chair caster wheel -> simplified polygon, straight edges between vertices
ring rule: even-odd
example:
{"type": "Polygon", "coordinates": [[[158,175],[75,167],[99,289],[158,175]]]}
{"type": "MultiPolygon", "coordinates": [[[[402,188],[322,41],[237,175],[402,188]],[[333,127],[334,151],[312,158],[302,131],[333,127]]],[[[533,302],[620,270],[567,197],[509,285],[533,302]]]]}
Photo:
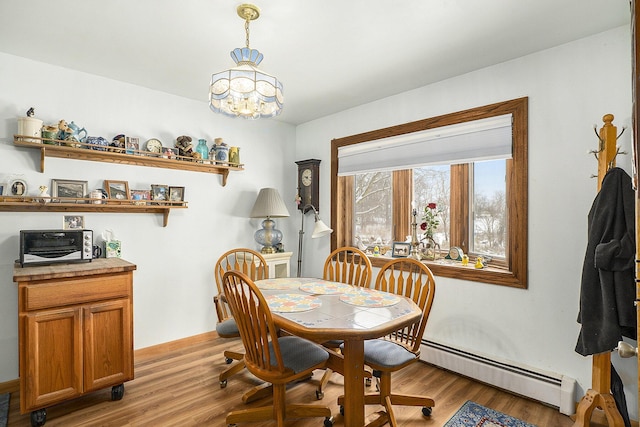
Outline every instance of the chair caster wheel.
{"type": "Polygon", "coordinates": [[[227,380],[223,380],[219,382],[220,386],[221,389],[226,388],[227,384],[227,380]]]}
{"type": "Polygon", "coordinates": [[[342,405],[341,404],[339,408],[339,412],[343,417],[344,415],[344,406],[342,405]]]}
{"type": "Polygon", "coordinates": [[[31,426],[33,427],[37,427],[42,426],[45,424],[46,420],[46,409],[40,409],[38,410],[32,411],[30,414],[30,418],[31,426]]]}
{"type": "Polygon", "coordinates": [[[233,359],[231,358],[225,358],[226,365],[227,364],[231,364],[233,361],[233,359]]]}
{"type": "Polygon", "coordinates": [[[331,417],[324,419],[324,427],[333,427],[333,418],[331,417]]]}
{"type": "Polygon", "coordinates": [[[322,400],[324,396],[324,392],[317,390],[316,391],[316,396],[317,400],[322,400]]]}
{"type": "Polygon", "coordinates": [[[113,386],[111,392],[111,400],[113,401],[117,401],[122,399],[123,398],[125,389],[124,388],[124,384],[118,384],[120,385],[113,386]]]}
{"type": "Polygon", "coordinates": [[[423,407],[422,410],[422,414],[427,417],[431,415],[432,413],[432,408],[430,407],[423,407]]]}
{"type": "Polygon", "coordinates": [[[367,387],[371,386],[372,382],[371,378],[369,377],[368,376],[365,380],[365,384],[367,387]]]}

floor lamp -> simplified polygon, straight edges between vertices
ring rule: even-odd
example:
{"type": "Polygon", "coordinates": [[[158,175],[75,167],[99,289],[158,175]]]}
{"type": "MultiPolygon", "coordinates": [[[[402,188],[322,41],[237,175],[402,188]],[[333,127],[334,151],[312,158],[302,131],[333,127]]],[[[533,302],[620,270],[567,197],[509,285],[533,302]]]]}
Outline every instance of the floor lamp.
{"type": "Polygon", "coordinates": [[[301,209],[302,217],[301,228],[299,232],[298,261],[297,259],[297,277],[301,277],[302,258],[303,244],[304,226],[305,218],[305,212],[312,209],[314,213],[315,221],[315,225],[314,230],[311,236],[313,238],[318,238],[332,233],[334,231],[326,225],[319,217],[317,209],[311,204],[307,204],[301,209]]]}

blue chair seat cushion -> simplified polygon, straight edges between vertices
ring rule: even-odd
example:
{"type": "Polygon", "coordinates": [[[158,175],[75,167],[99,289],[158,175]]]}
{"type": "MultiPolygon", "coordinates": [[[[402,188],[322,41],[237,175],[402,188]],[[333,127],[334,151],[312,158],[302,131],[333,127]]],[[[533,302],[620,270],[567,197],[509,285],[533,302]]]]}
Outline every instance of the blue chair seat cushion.
{"type": "MultiPolygon", "coordinates": [[[[326,361],[329,357],[328,352],[318,345],[300,337],[290,336],[278,337],[278,341],[284,365],[288,368],[292,369],[296,374],[326,361]]],[[[270,342],[270,356],[272,361],[275,361],[275,353],[270,342]]],[[[277,365],[272,362],[272,365],[277,365]]]]}
{"type": "Polygon", "coordinates": [[[235,337],[239,336],[239,331],[236,322],[232,317],[222,322],[218,322],[216,325],[216,331],[220,337],[235,337]]]}
{"type": "Polygon", "coordinates": [[[365,364],[381,368],[394,369],[405,365],[416,359],[416,355],[400,345],[393,342],[381,339],[375,339],[364,341],[364,348],[365,364]]]}

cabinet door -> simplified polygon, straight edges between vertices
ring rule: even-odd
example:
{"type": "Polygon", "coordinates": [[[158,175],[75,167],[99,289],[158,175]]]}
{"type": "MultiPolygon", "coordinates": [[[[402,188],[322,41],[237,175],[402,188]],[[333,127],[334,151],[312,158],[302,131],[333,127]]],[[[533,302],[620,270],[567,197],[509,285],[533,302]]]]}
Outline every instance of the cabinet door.
{"type": "Polygon", "coordinates": [[[84,328],[84,391],[89,391],[120,384],[133,378],[133,352],[131,302],[130,298],[117,300],[83,306],[84,328]]]}
{"type": "Polygon", "coordinates": [[[21,397],[25,399],[25,409],[32,409],[45,406],[80,395],[82,391],[82,342],[80,308],[70,308],[41,311],[27,314],[24,319],[26,334],[25,354],[22,362],[25,369],[25,380],[20,384],[24,386],[24,391],[21,397]]]}

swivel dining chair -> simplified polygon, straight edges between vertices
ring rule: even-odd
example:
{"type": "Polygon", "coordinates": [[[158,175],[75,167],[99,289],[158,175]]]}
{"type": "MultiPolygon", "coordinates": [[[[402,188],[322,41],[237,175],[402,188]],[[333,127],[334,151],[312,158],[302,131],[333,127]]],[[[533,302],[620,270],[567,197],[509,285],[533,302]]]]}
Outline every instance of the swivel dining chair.
{"type": "Polygon", "coordinates": [[[340,358],[335,352],[332,357],[329,352],[321,346],[299,337],[291,335],[280,336],[265,298],[248,276],[237,271],[227,271],[223,277],[224,294],[236,321],[245,351],[244,363],[250,372],[257,377],[273,385],[273,403],[269,406],[233,411],[227,414],[226,421],[227,425],[234,425],[239,422],[254,422],[274,420],[278,426],[284,426],[285,418],[324,417],[324,427],[331,427],[333,423],[329,407],[321,405],[286,404],[286,384],[308,377],[316,369],[324,368],[331,357],[340,358]]]}
{"type": "MultiPolygon", "coordinates": [[[[246,274],[253,280],[259,280],[268,278],[268,266],[266,261],[261,254],[253,250],[245,248],[237,248],[224,253],[218,260],[215,265],[214,275],[218,293],[213,299],[218,320],[216,326],[216,330],[219,336],[225,338],[236,338],[240,336],[236,323],[226,302],[221,297],[223,293],[223,277],[224,273],[230,270],[235,270],[240,271],[246,274]]],[[[229,377],[243,370],[245,366],[243,359],[244,353],[230,350],[225,350],[224,355],[226,363],[230,365],[229,367],[219,374],[219,383],[221,388],[225,388],[229,377]],[[234,359],[237,363],[233,364],[234,359]]]]}
{"type": "MultiPolygon", "coordinates": [[[[419,261],[407,258],[397,258],[384,265],[377,275],[374,288],[383,291],[411,298],[422,309],[422,315],[418,322],[394,332],[382,338],[364,341],[364,348],[365,364],[373,369],[373,376],[379,379],[379,393],[365,395],[365,404],[382,405],[386,410],[380,413],[380,419],[386,419],[392,427],[397,425],[393,410],[392,405],[423,406],[422,412],[424,416],[430,416],[435,403],[433,399],[425,396],[395,394],[391,392],[391,374],[419,360],[421,342],[433,301],[435,292],[435,282],[430,269],[419,261]]],[[[342,412],[345,397],[341,396],[337,400],[342,412]]]]}
{"type": "MultiPolygon", "coordinates": [[[[369,287],[372,276],[372,266],[370,261],[364,252],[357,248],[353,247],[340,247],[331,252],[328,256],[325,261],[323,273],[323,279],[352,285],[358,287],[369,287]]],[[[324,390],[333,373],[332,369],[327,369],[321,379],[316,391],[316,398],[321,400],[324,396],[324,390]]],[[[333,349],[338,349],[343,342],[339,340],[334,340],[323,343],[324,346],[333,349]]],[[[366,382],[370,383],[370,375],[366,382]]]]}

